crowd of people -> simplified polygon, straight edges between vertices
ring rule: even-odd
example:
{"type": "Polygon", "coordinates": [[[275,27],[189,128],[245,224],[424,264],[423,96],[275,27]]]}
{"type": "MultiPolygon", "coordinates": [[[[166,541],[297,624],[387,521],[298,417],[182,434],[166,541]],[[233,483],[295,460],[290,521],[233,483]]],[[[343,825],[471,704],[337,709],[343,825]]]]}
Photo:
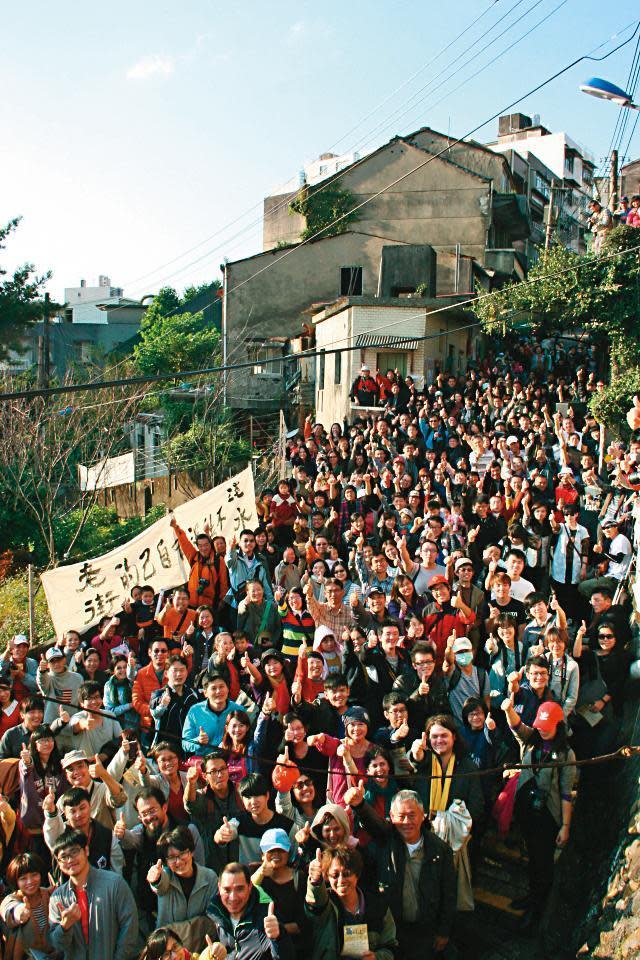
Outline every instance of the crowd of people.
{"type": "Polygon", "coordinates": [[[562,342],[521,340],[460,374],[443,372],[424,388],[393,370],[381,374],[364,366],[354,384],[351,422],[324,427],[309,418],[287,448],[288,477],[257,498],[258,526],[229,541],[203,531],[193,542],[172,517],[176,537],[191,571],[188,582],[159,601],[153,584],[136,584],[117,617],[105,617],[88,637],[70,628],[38,661],[23,634],[12,637],[0,659],[0,843],[5,957],[110,960],[287,960],[346,956],[382,960],[455,956],[456,918],[473,907],[473,877],[488,832],[520,837],[528,855],[529,892],[513,904],[522,933],[537,929],[550,891],[557,854],[568,845],[579,778],[575,761],[607,753],[617,747],[632,663],[628,577],[633,559],[632,519],[640,441],[607,444],[588,408],[589,397],[602,387],[595,350],[562,342]]]}

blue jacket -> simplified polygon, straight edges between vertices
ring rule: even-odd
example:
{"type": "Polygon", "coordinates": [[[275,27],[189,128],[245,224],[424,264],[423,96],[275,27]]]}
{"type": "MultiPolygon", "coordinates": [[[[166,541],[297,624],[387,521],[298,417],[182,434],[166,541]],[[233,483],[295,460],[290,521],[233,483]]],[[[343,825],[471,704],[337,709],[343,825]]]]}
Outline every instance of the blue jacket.
{"type": "Polygon", "coordinates": [[[237,548],[228,551],[225,559],[229,576],[230,588],[226,595],[225,599],[229,605],[236,608],[243,595],[238,596],[247,580],[259,580],[264,589],[265,599],[274,599],[268,573],[261,561],[254,555],[251,560],[237,548]]]}
{"type": "Polygon", "coordinates": [[[209,706],[208,701],[196,703],[190,708],[185,719],[182,733],[183,739],[182,743],[184,751],[188,753],[203,756],[210,752],[211,748],[219,745],[223,737],[226,719],[229,713],[234,710],[244,710],[242,706],[234,701],[229,700],[225,709],[219,713],[215,713],[209,706]],[[197,742],[201,726],[209,737],[207,745],[201,745],[197,742]]]}

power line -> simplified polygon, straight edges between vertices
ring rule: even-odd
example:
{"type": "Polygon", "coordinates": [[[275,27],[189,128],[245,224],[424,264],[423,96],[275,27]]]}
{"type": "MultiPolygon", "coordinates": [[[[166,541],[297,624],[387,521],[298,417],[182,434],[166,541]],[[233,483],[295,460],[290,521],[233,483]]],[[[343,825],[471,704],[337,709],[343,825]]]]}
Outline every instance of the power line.
{"type": "MultiPolygon", "coordinates": [[[[194,370],[144,376],[94,383],[64,385],[59,387],[41,388],[12,392],[0,393],[0,401],[6,401],[89,391],[112,387],[161,382],[223,373],[255,366],[254,361],[241,361],[236,363],[194,370]]],[[[555,272],[546,274],[511,285],[509,291],[554,278],[598,263],[602,263],[618,257],[623,257],[640,250],[640,244],[625,250],[617,251],[605,256],[600,255],[555,272]]],[[[391,323],[386,323],[368,332],[390,328],[413,319],[428,318],[444,312],[477,303],[501,294],[503,290],[497,290],[428,311],[424,307],[421,312],[391,323]]],[[[324,355],[348,352],[361,348],[353,345],[344,347],[301,352],[290,357],[290,359],[309,359],[324,355]]],[[[443,333],[439,333],[420,336],[408,336],[399,338],[397,342],[406,341],[426,341],[440,337],[443,333]]],[[[455,328],[455,332],[482,326],[482,321],[476,321],[469,324],[455,328]]],[[[280,363],[288,358],[280,356],[263,360],[260,364],[280,363]]],[[[348,341],[355,337],[345,337],[332,342],[348,341]]]]}
{"type": "Polygon", "coordinates": [[[441,157],[453,147],[463,142],[496,118],[562,75],[584,60],[603,61],[633,40],[640,27],[640,20],[632,35],[602,57],[595,57],[589,54],[582,55],[515,100],[505,106],[462,136],[447,143],[446,147],[426,159],[382,188],[376,193],[366,198],[309,237],[294,246],[226,291],[227,298],[254,279],[275,266],[346,219],[424,167],[429,163],[441,157]]]}

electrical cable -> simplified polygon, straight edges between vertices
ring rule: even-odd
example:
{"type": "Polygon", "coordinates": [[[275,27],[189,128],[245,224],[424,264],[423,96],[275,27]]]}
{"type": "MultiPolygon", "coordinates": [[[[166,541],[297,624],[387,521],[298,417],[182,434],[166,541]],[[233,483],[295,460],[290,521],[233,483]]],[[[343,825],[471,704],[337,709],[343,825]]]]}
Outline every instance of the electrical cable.
{"type": "MultiPolygon", "coordinates": [[[[636,756],[640,756],[640,746],[632,745],[624,745],[614,751],[590,758],[562,761],[541,761],[528,764],[513,762],[506,762],[490,769],[467,771],[454,771],[449,774],[443,771],[441,777],[445,779],[450,777],[463,778],[485,777],[489,776],[496,777],[511,771],[550,769],[560,769],[564,767],[582,767],[622,759],[631,759],[636,756]]],[[[165,730],[160,732],[160,740],[172,740],[178,744],[187,743],[203,746],[197,739],[181,737],[165,730]]],[[[412,781],[430,781],[432,777],[423,774],[408,772],[404,774],[391,773],[390,778],[395,780],[408,779],[412,781]]],[[[253,757],[262,763],[272,766],[286,766],[286,763],[279,763],[277,759],[262,754],[252,753],[253,757]]],[[[114,720],[114,715],[106,711],[83,706],[82,711],[94,715],[114,720]]],[[[47,702],[55,703],[67,709],[70,705],[61,699],[42,693],[36,695],[47,702]]],[[[351,777],[356,780],[377,780],[376,776],[364,773],[351,774],[345,770],[345,777],[351,777]]],[[[319,773],[318,768],[311,768],[297,762],[294,758],[291,762],[300,772],[319,773]]],[[[143,727],[139,724],[127,725],[127,729],[137,729],[144,733],[143,727]]],[[[225,749],[212,744],[209,749],[225,749]]]]}
{"type": "MultiPolygon", "coordinates": [[[[36,388],[20,391],[0,393],[0,401],[6,401],[89,391],[108,387],[125,386],[132,384],[153,383],[223,373],[255,366],[254,361],[241,361],[236,363],[195,370],[133,377],[99,383],[74,384],[45,388],[36,388]]],[[[640,250],[640,244],[632,247],[603,256],[599,255],[593,258],[555,272],[522,281],[511,286],[510,290],[558,277],[592,265],[632,254],[640,250]]],[[[378,329],[387,329],[402,323],[425,316],[429,318],[452,309],[460,309],[465,306],[478,303],[502,293],[500,289],[454,303],[427,312],[425,308],[419,313],[394,322],[381,325],[378,329]]],[[[290,357],[301,359],[309,359],[320,356],[353,351],[360,348],[356,346],[343,347],[309,351],[303,351],[290,357]]],[[[398,341],[427,341],[444,335],[440,332],[435,334],[401,337],[398,341]]],[[[482,321],[476,321],[461,327],[455,327],[458,331],[482,326],[482,321]]],[[[282,363],[283,357],[262,360],[260,365],[267,365],[274,362],[282,363]]],[[[355,339],[347,336],[331,342],[335,343],[355,339]]]]}
{"type": "Polygon", "coordinates": [[[582,55],[507,105],[502,108],[460,137],[447,143],[446,147],[436,153],[432,154],[423,161],[350,209],[293,247],[283,252],[281,256],[262,267],[226,291],[227,298],[263,273],[272,268],[346,219],[430,163],[439,158],[453,147],[463,142],[485,126],[574,67],[585,60],[602,62],[632,41],[640,29],[640,21],[638,21],[635,30],[627,40],[623,41],[602,57],[596,57],[589,54],[582,55]]]}

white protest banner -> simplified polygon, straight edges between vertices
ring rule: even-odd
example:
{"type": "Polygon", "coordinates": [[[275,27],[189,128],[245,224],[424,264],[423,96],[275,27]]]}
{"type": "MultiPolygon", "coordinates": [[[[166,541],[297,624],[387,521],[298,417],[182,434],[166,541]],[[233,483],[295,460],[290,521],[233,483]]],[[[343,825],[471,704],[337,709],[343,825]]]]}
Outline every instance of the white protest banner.
{"type": "MultiPolygon", "coordinates": [[[[52,621],[59,638],[68,628],[83,631],[95,624],[106,614],[117,615],[134,585],[151,584],[156,592],[182,584],[188,579],[189,571],[167,516],[158,521],[130,541],[100,557],[55,569],[43,574],[42,580],[52,621]]],[[[198,497],[176,508],[174,512],[178,522],[192,540],[207,525],[212,536],[224,535],[228,542],[244,528],[254,529],[258,526],[252,470],[247,469],[198,497]]]]}

